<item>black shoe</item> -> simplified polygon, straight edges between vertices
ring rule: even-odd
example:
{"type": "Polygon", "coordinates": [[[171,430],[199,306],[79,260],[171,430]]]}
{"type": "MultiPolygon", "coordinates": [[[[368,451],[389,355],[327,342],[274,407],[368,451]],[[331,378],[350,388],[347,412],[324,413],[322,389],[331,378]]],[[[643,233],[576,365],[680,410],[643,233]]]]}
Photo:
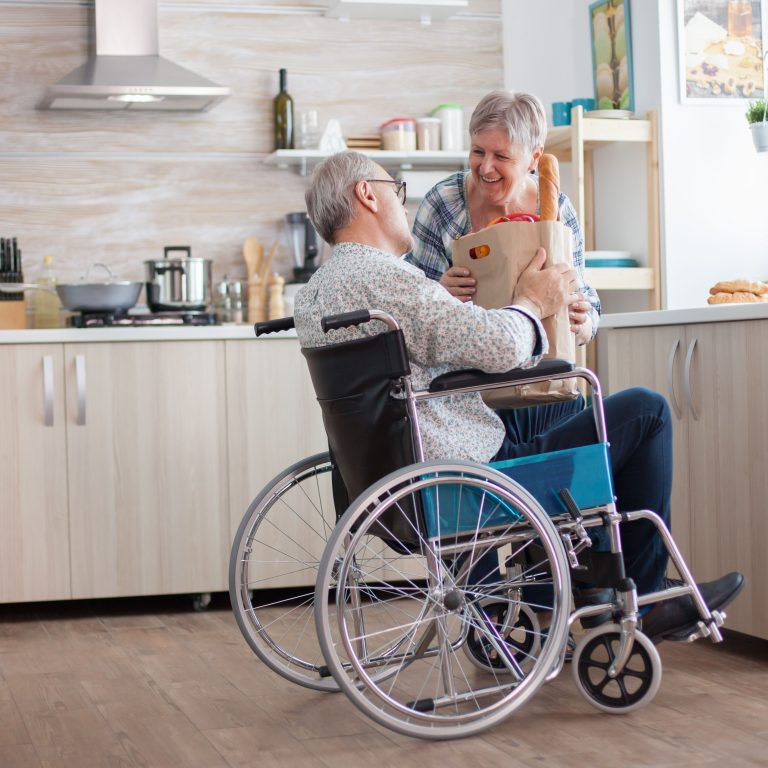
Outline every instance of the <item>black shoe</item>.
{"type": "MultiPolygon", "coordinates": [[[[610,588],[592,588],[585,590],[581,590],[575,589],[573,594],[575,607],[577,608],[608,603],[615,603],[616,599],[616,593],[614,589],[610,588]]],[[[598,614],[584,617],[580,620],[581,626],[585,629],[590,629],[601,625],[611,620],[614,614],[610,609],[598,614]]]]}
{"type": "MultiPolygon", "coordinates": [[[[685,640],[695,629],[700,616],[691,595],[676,598],[656,603],[642,619],[641,631],[656,643],[663,639],[677,641],[685,640]]],[[[732,572],[715,580],[697,585],[703,598],[710,610],[717,610],[723,608],[735,598],[744,586],[744,576],[738,572],[732,572]]],[[[664,588],[684,585],[681,580],[672,579],[665,579],[664,588]]]]}

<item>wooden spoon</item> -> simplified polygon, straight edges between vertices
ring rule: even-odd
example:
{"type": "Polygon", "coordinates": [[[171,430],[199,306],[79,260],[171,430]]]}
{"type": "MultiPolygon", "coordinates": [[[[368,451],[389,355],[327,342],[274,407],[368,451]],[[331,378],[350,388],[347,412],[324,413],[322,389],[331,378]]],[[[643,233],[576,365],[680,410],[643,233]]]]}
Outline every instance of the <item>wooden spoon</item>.
{"type": "Polygon", "coordinates": [[[243,247],[243,256],[246,264],[248,281],[255,275],[260,273],[263,257],[263,247],[256,237],[248,237],[245,241],[243,247]]]}
{"type": "Polygon", "coordinates": [[[260,270],[260,276],[265,285],[268,281],[269,276],[273,259],[278,247],[278,241],[275,241],[272,245],[268,256],[260,270]]]}

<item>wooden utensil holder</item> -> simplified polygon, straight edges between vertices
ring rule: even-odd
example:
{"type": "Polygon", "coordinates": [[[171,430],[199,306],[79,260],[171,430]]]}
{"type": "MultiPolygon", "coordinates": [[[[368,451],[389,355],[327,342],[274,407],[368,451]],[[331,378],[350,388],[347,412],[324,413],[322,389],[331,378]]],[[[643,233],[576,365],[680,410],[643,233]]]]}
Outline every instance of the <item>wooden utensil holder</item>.
{"type": "Polygon", "coordinates": [[[26,329],[25,300],[14,300],[12,301],[0,301],[0,329],[26,329]]]}

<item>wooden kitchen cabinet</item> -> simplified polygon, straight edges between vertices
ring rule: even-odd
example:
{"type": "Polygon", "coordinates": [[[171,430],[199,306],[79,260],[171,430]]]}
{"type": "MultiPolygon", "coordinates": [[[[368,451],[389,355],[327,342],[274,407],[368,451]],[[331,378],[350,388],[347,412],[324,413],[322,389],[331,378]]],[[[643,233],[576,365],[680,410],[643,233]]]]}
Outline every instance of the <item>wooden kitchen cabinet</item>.
{"type": "Polygon", "coordinates": [[[67,450],[69,469],[69,511],[72,560],[72,598],[83,598],[213,591],[227,588],[226,562],[231,540],[226,511],[228,505],[224,344],[220,341],[187,341],[66,344],[64,353],[67,385],[67,450]]]}
{"type": "Polygon", "coordinates": [[[765,509],[768,487],[764,458],[768,453],[768,410],[763,383],[768,380],[768,320],[751,320],[658,327],[604,328],[598,334],[601,381],[610,393],[632,385],[645,384],[665,393],[675,413],[673,528],[676,537],[688,531],[689,563],[697,580],[706,581],[733,569],[744,572],[748,583],[738,599],[729,607],[726,627],[768,639],[768,608],[763,589],[768,580],[768,559],[764,556],[768,535],[765,509]],[[670,381],[675,389],[671,397],[670,381]]]}
{"type": "Polygon", "coordinates": [[[65,599],[70,597],[70,565],[67,514],[66,439],[64,415],[63,351],[60,345],[35,345],[0,346],[0,518],[0,602],[10,602],[65,599]]]}
{"type": "MultiPolygon", "coordinates": [[[[265,341],[249,340],[227,340],[226,345],[227,398],[227,423],[229,438],[229,456],[230,540],[232,539],[250,502],[274,476],[301,459],[328,449],[321,416],[307,368],[296,339],[285,338],[265,341]]],[[[306,551],[308,559],[313,554],[319,559],[322,554],[322,540],[305,529],[293,532],[275,530],[275,545],[280,546],[281,537],[295,536],[306,551]]],[[[298,572],[269,586],[314,585],[314,573],[298,572]]],[[[329,497],[328,508],[332,509],[332,501],[329,497]]]]}

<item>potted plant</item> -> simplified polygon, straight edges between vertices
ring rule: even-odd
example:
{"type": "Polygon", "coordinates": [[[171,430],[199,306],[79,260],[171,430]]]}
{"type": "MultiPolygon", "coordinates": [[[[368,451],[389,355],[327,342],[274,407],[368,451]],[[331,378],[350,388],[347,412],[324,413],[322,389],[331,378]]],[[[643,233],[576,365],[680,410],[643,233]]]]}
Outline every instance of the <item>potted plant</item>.
{"type": "Polygon", "coordinates": [[[752,133],[753,142],[757,151],[762,152],[768,151],[768,100],[764,99],[759,99],[749,103],[746,115],[747,120],[752,133]]]}

